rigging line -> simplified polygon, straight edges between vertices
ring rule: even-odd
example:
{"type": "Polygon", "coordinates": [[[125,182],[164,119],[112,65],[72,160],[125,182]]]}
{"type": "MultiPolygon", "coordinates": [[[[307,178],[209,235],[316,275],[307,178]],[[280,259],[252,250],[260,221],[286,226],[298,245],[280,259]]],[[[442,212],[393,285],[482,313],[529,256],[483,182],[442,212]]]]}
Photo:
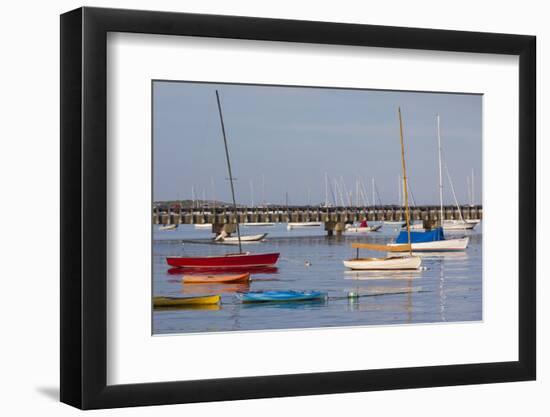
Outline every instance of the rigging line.
{"type": "Polygon", "coordinates": [[[458,210],[459,211],[459,215],[461,222],[464,226],[464,232],[466,231],[466,227],[464,219],[462,213],[462,211],[459,205],[454,188],[454,187],[449,171],[447,164],[444,158],[442,156],[443,164],[444,168],[449,182],[454,200],[458,210]]]}
{"type": "Polygon", "coordinates": [[[410,184],[408,180],[408,190],[412,200],[412,204],[415,208],[416,207],[416,203],[412,189],[412,186],[411,188],[410,184]]]}
{"type": "Polygon", "coordinates": [[[327,177],[328,185],[332,199],[332,202],[334,207],[337,206],[336,198],[334,188],[333,190],[332,184],[330,180],[330,178],[327,173],[327,177]]]}
{"type": "Polygon", "coordinates": [[[384,206],[383,205],[379,192],[378,187],[375,183],[374,187],[376,194],[377,197],[380,204],[380,206],[384,206]]]}
{"type": "MultiPolygon", "coordinates": [[[[359,177],[361,189],[364,200],[364,202],[366,206],[370,206],[370,201],[368,197],[368,193],[366,192],[366,188],[362,177],[359,177]]],[[[374,206],[374,201],[373,204],[374,206]]]]}

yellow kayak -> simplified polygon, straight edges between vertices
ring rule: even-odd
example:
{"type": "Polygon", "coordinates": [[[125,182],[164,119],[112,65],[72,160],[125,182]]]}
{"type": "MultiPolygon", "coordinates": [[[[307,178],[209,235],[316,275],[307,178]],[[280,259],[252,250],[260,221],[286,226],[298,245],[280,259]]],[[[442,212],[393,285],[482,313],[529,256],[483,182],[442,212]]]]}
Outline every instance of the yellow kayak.
{"type": "Polygon", "coordinates": [[[221,295],[209,295],[207,296],[185,297],[153,297],[153,303],[154,307],[170,307],[185,306],[212,305],[220,303],[221,295]]]}

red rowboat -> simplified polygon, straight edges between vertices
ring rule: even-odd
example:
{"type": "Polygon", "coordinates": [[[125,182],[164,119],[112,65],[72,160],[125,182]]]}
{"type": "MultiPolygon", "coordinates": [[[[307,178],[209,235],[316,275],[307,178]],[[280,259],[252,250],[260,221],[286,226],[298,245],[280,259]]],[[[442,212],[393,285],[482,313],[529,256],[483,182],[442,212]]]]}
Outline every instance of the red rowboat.
{"type": "Polygon", "coordinates": [[[267,267],[275,265],[279,257],[279,253],[257,254],[252,254],[248,253],[229,254],[218,256],[184,257],[166,257],[168,265],[180,268],[203,268],[226,269],[247,267],[245,268],[267,267]]]}

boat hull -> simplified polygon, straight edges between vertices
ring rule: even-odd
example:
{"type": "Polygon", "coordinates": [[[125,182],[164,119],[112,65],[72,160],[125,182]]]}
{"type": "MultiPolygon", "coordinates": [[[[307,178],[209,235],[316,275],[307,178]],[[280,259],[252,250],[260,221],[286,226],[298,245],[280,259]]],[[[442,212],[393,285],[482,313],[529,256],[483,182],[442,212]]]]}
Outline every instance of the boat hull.
{"type": "Polygon", "coordinates": [[[379,230],[382,226],[380,225],[375,225],[377,226],[359,227],[349,227],[345,229],[346,234],[347,233],[364,233],[375,232],[379,230]]]}
{"type": "MultiPolygon", "coordinates": [[[[262,233],[264,234],[253,235],[249,235],[241,236],[241,243],[252,242],[256,242],[264,240],[268,233],[262,233]]],[[[229,237],[221,238],[217,241],[225,243],[233,243],[238,244],[239,242],[238,236],[233,236],[229,237]]]]}
{"type": "MultiPolygon", "coordinates": [[[[426,251],[430,252],[445,251],[461,251],[466,250],[469,242],[469,236],[464,238],[456,239],[449,239],[436,241],[416,243],[412,243],[412,251],[426,251]]],[[[401,244],[387,244],[391,247],[396,247],[401,244]]]]}
{"type": "Polygon", "coordinates": [[[327,298],[327,293],[318,291],[267,291],[263,292],[258,292],[238,293],[237,296],[243,303],[266,302],[293,302],[300,301],[323,300],[327,298]]]}
{"type": "Polygon", "coordinates": [[[299,223],[288,223],[287,225],[287,229],[289,230],[302,228],[319,227],[322,225],[322,222],[301,222],[299,223]]]}
{"type": "MultiPolygon", "coordinates": [[[[443,227],[444,231],[456,231],[473,230],[480,222],[476,220],[466,220],[463,222],[459,220],[447,220],[443,222],[443,227]]],[[[410,226],[410,230],[424,230],[424,227],[422,223],[415,223],[410,226]]]]}
{"type": "Polygon", "coordinates": [[[187,297],[153,297],[153,304],[155,308],[170,307],[187,306],[204,305],[208,305],[219,304],[221,299],[220,295],[208,295],[210,296],[187,297]]]}
{"type": "Polygon", "coordinates": [[[443,229],[447,231],[451,230],[471,230],[475,228],[477,226],[478,222],[474,221],[464,221],[464,222],[457,220],[452,220],[448,221],[444,221],[443,224],[443,229]]]}
{"type": "Polygon", "coordinates": [[[352,259],[343,261],[344,265],[348,268],[355,270],[414,270],[419,268],[421,264],[421,258],[416,256],[411,256],[407,257],[400,257],[378,258],[366,258],[352,259]]]}
{"type": "Polygon", "coordinates": [[[172,224],[170,225],[164,225],[159,227],[159,230],[162,231],[172,231],[177,229],[177,225],[176,224],[172,224]]]}
{"type": "Polygon", "coordinates": [[[219,284],[226,283],[230,284],[235,283],[247,283],[250,279],[250,273],[243,273],[245,274],[229,275],[184,275],[182,279],[183,283],[188,284],[196,283],[194,284],[215,283],[219,284]]]}
{"type": "MultiPolygon", "coordinates": [[[[222,270],[224,274],[240,274],[249,272],[252,274],[273,274],[278,272],[278,268],[274,266],[259,266],[257,267],[229,267],[222,270]]],[[[219,268],[198,267],[196,268],[192,268],[192,272],[195,274],[213,274],[221,272],[219,268]]],[[[168,268],[167,273],[171,275],[181,275],[190,271],[185,268],[172,267],[174,268],[168,268]]]]}
{"type": "Polygon", "coordinates": [[[255,254],[247,254],[230,254],[222,256],[190,257],[167,257],[166,260],[169,266],[180,268],[198,268],[221,269],[244,268],[271,267],[275,265],[279,257],[279,253],[255,254]]]}

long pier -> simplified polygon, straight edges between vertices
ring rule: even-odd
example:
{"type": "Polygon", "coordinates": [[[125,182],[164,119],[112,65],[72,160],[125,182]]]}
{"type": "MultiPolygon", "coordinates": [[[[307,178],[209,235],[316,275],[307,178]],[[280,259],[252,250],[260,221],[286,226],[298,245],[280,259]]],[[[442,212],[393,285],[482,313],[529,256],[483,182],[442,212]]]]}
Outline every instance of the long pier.
{"type": "MultiPolygon", "coordinates": [[[[325,224],[325,230],[330,234],[343,232],[346,223],[362,221],[405,221],[405,208],[398,206],[330,207],[297,206],[287,207],[238,207],[236,211],[231,207],[223,207],[203,209],[181,208],[172,209],[153,206],[153,223],[165,225],[174,224],[212,224],[212,232],[218,233],[222,230],[232,234],[235,230],[236,224],[257,223],[321,222],[325,224]]],[[[443,206],[443,220],[460,220],[460,211],[464,220],[482,220],[483,210],[481,205],[463,205],[459,209],[455,206],[443,206]]],[[[440,206],[418,206],[410,208],[411,220],[440,221],[440,206]]]]}

